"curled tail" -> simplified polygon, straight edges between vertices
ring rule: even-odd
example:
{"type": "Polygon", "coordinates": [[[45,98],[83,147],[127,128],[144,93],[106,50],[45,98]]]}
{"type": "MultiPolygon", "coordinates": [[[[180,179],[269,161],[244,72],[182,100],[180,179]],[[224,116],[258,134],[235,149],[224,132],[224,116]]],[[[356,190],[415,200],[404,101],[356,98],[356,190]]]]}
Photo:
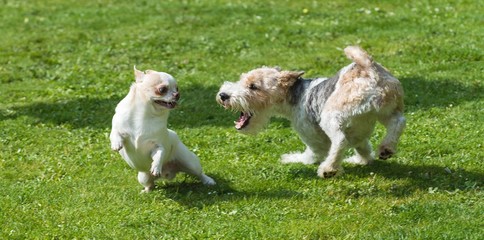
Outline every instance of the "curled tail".
{"type": "Polygon", "coordinates": [[[349,46],[344,49],[345,54],[348,58],[353,61],[358,65],[363,67],[366,68],[371,66],[373,62],[372,58],[368,54],[368,53],[361,48],[357,46],[349,46]]]}

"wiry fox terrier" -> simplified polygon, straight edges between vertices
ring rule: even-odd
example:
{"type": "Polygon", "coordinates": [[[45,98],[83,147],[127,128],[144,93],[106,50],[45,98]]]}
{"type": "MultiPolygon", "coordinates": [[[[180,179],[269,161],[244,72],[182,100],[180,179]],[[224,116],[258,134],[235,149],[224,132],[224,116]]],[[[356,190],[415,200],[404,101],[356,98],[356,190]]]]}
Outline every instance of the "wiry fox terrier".
{"type": "Polygon", "coordinates": [[[386,127],[386,134],[378,149],[378,155],[380,159],[387,159],[396,153],[397,144],[405,126],[403,94],[402,84],[382,66],[374,61],[363,49],[355,46],[349,46],[344,49],[346,56],[354,62],[341,69],[334,77],[328,78],[305,79],[301,77],[305,72],[283,71],[278,68],[262,67],[241,75],[239,82],[224,82],[216,96],[217,102],[227,109],[241,112],[239,118],[235,123],[235,127],[240,133],[251,134],[259,132],[269,121],[272,116],[280,116],[290,120],[294,129],[299,133],[300,137],[307,147],[303,153],[292,153],[282,155],[281,162],[286,163],[298,162],[306,164],[313,164],[323,161],[318,168],[318,176],[325,178],[339,175],[343,173],[343,169],[341,165],[346,148],[351,147],[355,149],[355,155],[344,161],[362,165],[370,164],[374,159],[374,154],[369,140],[377,120],[386,127]]]}

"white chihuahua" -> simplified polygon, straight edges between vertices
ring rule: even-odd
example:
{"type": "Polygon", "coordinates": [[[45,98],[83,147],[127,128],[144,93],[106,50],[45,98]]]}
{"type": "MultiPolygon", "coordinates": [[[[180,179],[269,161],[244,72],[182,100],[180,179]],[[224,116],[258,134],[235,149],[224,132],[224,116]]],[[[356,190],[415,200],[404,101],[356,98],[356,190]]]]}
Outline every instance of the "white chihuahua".
{"type": "Polygon", "coordinates": [[[148,70],[144,73],[134,68],[136,82],[132,85],[128,94],[117,106],[112,121],[112,130],[110,136],[111,148],[119,153],[130,166],[138,171],[138,182],[144,186],[143,192],[148,192],[154,189],[156,179],[161,178],[170,180],[174,178],[177,172],[181,171],[196,176],[206,185],[214,185],[215,181],[203,173],[199,158],[182,143],[175,132],[167,128],[167,123],[169,115],[169,111],[175,107],[180,96],[178,90],[176,80],[167,73],[148,70]]]}

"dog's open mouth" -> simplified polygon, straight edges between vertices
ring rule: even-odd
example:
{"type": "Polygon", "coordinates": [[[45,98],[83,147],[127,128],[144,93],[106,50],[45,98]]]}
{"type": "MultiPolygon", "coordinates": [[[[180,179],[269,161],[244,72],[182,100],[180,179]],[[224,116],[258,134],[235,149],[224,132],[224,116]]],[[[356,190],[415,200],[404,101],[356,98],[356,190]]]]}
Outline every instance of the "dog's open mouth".
{"type": "Polygon", "coordinates": [[[236,121],[234,121],[235,127],[237,130],[241,130],[242,129],[248,125],[250,120],[252,116],[250,113],[241,112],[240,115],[239,119],[236,121]]]}
{"type": "Polygon", "coordinates": [[[172,109],[176,107],[177,102],[173,101],[169,102],[167,102],[160,100],[155,100],[154,102],[157,104],[169,109],[172,109]]]}

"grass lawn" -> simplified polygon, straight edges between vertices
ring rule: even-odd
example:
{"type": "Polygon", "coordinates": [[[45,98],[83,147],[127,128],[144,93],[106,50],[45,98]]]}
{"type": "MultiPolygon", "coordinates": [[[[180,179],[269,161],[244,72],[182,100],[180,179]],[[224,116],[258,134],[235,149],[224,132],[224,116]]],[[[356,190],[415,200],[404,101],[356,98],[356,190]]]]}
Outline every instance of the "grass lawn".
{"type": "MultiPolygon", "coordinates": [[[[252,0],[218,1],[144,1],[76,0],[19,1],[3,0],[0,8],[0,239],[361,239],[482,239],[484,235],[484,205],[482,189],[484,178],[484,91],[483,80],[484,30],[482,1],[311,1],[258,1],[252,0]],[[306,71],[305,77],[329,76],[350,62],[344,56],[342,48],[358,43],[402,81],[405,91],[407,126],[395,157],[366,167],[345,165],[346,174],[334,179],[321,179],[316,176],[317,166],[279,164],[279,157],[284,153],[303,150],[304,146],[286,120],[276,119],[259,135],[252,137],[237,134],[232,122],[237,116],[215,104],[215,93],[225,80],[236,81],[241,73],[263,65],[280,66],[285,69],[306,71]],[[171,113],[169,126],[179,134],[183,142],[200,157],[206,173],[217,181],[218,185],[208,188],[189,176],[181,174],[173,182],[159,182],[155,192],[143,195],[135,173],[116,153],[111,151],[108,137],[115,106],[124,97],[133,81],[133,64],[139,69],[153,69],[170,73],[177,78],[182,98],[180,106],[171,113]]],[[[380,125],[371,139],[375,147],[385,132],[380,125]]]]}

